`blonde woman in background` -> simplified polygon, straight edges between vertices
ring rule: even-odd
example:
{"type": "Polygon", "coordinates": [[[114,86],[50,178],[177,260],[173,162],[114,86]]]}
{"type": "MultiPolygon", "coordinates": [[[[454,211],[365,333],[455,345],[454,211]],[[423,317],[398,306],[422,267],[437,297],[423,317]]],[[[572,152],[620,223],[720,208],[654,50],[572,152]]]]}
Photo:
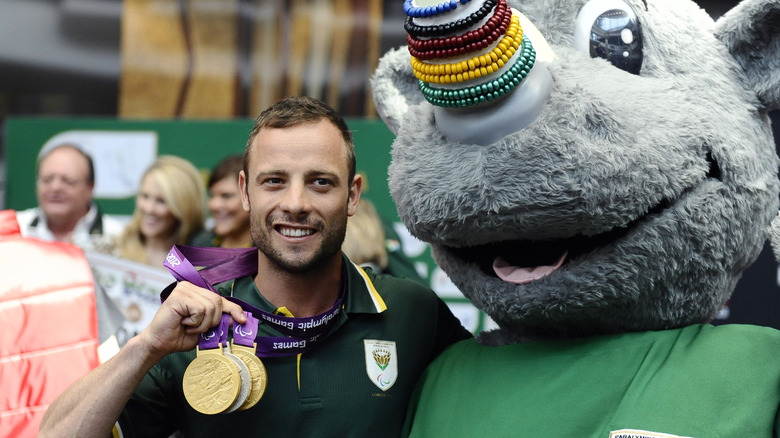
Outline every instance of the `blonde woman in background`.
{"type": "Polygon", "coordinates": [[[342,250],[352,262],[363,267],[369,267],[377,273],[384,273],[388,265],[388,257],[385,245],[385,235],[382,225],[381,219],[372,203],[364,198],[360,198],[355,214],[348,218],[345,240],[342,245],[342,250]]]}
{"type": "Polygon", "coordinates": [[[171,248],[175,244],[187,244],[194,235],[203,230],[205,211],[204,205],[205,189],[201,175],[189,161],[175,156],[164,155],[159,157],[144,173],[136,200],[135,211],[131,220],[118,240],[117,252],[120,257],[160,267],[171,248]]]}
{"type": "Polygon", "coordinates": [[[382,273],[414,280],[426,285],[427,281],[418,273],[412,261],[406,257],[401,247],[400,238],[392,228],[392,224],[380,215],[372,202],[365,197],[361,197],[354,215],[349,217],[344,241],[342,245],[342,250],[351,261],[363,267],[368,267],[378,274],[382,273]]]}

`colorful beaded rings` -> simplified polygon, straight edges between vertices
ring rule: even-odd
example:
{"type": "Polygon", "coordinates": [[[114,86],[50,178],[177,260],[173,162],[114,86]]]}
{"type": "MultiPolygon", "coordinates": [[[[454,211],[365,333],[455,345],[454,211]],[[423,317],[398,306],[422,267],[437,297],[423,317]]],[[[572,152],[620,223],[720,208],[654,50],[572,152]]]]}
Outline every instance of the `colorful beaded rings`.
{"type": "Polygon", "coordinates": [[[457,8],[459,2],[463,4],[467,3],[471,0],[447,0],[435,6],[418,7],[414,6],[414,0],[405,0],[403,7],[405,14],[411,17],[428,17],[438,15],[438,14],[448,12],[457,8]]]}
{"type": "Polygon", "coordinates": [[[506,0],[474,0],[482,3],[461,12],[453,12],[459,4],[464,4],[471,0],[446,0],[439,5],[417,8],[413,0],[405,0],[404,10],[407,15],[405,26],[412,69],[424,98],[430,103],[438,107],[460,109],[495,101],[508,95],[524,81],[536,62],[536,53],[530,39],[524,36],[519,16],[513,13],[506,0]],[[435,25],[421,26],[416,23],[425,21],[416,19],[434,16],[439,16],[435,22],[441,23],[451,16],[450,21],[435,25]],[[444,61],[425,62],[433,59],[439,59],[444,61]]]}
{"type": "Polygon", "coordinates": [[[497,4],[497,0],[486,0],[480,8],[469,16],[456,21],[438,25],[426,26],[419,26],[413,22],[413,17],[407,15],[404,26],[407,33],[415,37],[433,37],[461,31],[474,26],[487,16],[494,8],[497,4]]]}
{"type": "Polygon", "coordinates": [[[411,63],[416,78],[425,82],[441,84],[458,83],[488,75],[494,73],[504,66],[521,44],[523,39],[523,34],[518,17],[512,16],[511,22],[505,36],[491,52],[452,64],[448,63],[440,64],[425,63],[412,56],[411,63]]]}
{"type": "Polygon", "coordinates": [[[462,108],[496,100],[508,94],[524,80],[533,66],[536,58],[535,51],[529,39],[524,37],[522,44],[522,48],[514,64],[499,77],[491,81],[469,87],[457,89],[444,89],[431,87],[423,81],[418,81],[422,94],[428,102],[434,105],[451,108],[462,108]]]}
{"type": "Polygon", "coordinates": [[[411,55],[422,60],[451,57],[485,49],[507,31],[511,21],[512,14],[505,0],[499,0],[495,14],[480,28],[466,32],[462,34],[439,38],[419,39],[407,34],[408,49],[411,55]]]}

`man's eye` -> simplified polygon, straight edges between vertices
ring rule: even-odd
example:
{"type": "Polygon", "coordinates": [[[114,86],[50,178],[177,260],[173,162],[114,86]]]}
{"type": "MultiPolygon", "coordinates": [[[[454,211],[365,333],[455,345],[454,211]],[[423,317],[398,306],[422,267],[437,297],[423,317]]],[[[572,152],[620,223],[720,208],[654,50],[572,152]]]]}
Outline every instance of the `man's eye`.
{"type": "Polygon", "coordinates": [[[315,185],[320,186],[327,186],[332,185],[329,179],[319,178],[314,181],[314,183],[315,185]]]}
{"type": "Polygon", "coordinates": [[[62,176],[52,175],[48,175],[38,178],[38,183],[44,185],[50,185],[54,183],[58,179],[65,185],[72,187],[74,187],[80,183],[80,179],[66,177],[62,176]]]}

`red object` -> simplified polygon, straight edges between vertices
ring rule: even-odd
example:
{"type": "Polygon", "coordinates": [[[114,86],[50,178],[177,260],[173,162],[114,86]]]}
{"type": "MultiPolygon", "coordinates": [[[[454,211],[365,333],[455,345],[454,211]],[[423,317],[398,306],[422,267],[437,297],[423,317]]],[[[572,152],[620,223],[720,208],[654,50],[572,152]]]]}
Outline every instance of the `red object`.
{"type": "Polygon", "coordinates": [[[37,435],[41,420],[50,403],[74,382],[99,364],[97,352],[99,341],[93,278],[90,268],[82,251],[74,245],[21,237],[14,210],[7,210],[0,213],[0,437],[33,437],[37,435]]]}
{"type": "Polygon", "coordinates": [[[461,55],[486,48],[501,36],[505,34],[511,22],[512,12],[505,0],[498,0],[494,15],[479,29],[470,31],[460,35],[437,38],[420,39],[408,34],[406,38],[409,52],[413,56],[421,60],[450,57],[461,55]]]}

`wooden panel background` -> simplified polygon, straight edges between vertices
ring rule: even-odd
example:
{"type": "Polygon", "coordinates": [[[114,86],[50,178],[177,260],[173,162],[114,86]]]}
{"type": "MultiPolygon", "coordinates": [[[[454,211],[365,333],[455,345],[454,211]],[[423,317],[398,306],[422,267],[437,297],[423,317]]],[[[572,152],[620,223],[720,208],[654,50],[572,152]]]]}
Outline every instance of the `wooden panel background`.
{"type": "Polygon", "coordinates": [[[126,118],[213,118],[253,117],[273,102],[290,95],[306,95],[322,99],[346,116],[376,117],[369,89],[369,79],[380,57],[383,4],[382,0],[124,0],[121,35],[121,57],[122,69],[119,91],[119,116],[126,118]]]}

